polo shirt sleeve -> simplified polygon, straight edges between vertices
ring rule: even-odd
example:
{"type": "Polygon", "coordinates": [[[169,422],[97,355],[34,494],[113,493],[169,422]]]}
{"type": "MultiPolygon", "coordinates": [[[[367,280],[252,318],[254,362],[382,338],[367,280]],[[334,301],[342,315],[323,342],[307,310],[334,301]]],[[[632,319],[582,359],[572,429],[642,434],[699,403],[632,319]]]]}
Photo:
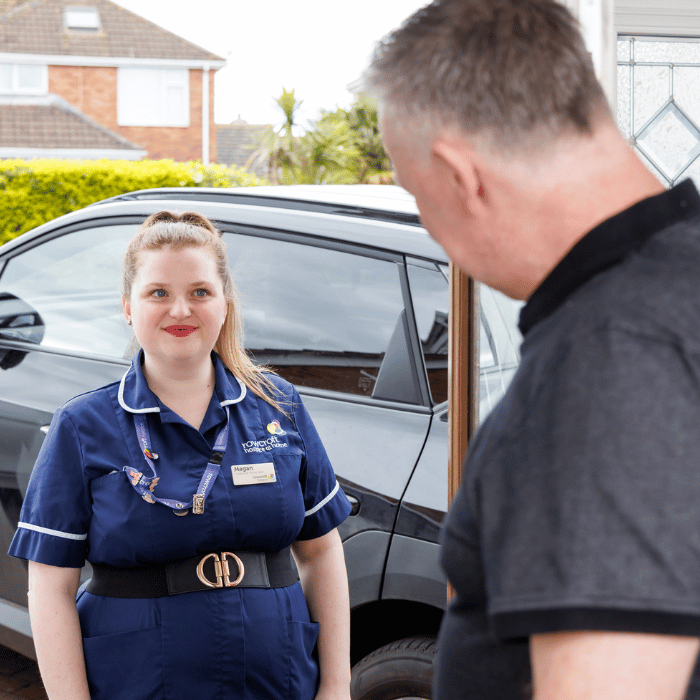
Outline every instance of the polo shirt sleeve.
{"type": "Polygon", "coordinates": [[[55,566],[78,568],[84,566],[87,548],[87,537],[91,515],[91,506],[84,478],[82,449],[78,433],[66,409],[61,407],[54,416],[47,435],[41,448],[31,476],[20,514],[18,526],[9,550],[9,555],[55,566]]]}
{"type": "MultiPolygon", "coordinates": [[[[575,337],[548,368],[533,368],[540,380],[529,385],[527,397],[507,420],[515,433],[489,441],[471,487],[474,511],[478,513],[481,552],[489,616],[500,638],[517,638],[539,633],[572,630],[597,630],[696,635],[700,624],[700,430],[697,423],[700,400],[700,358],[697,353],[656,334],[618,326],[575,337]]],[[[497,434],[500,414],[489,425],[497,434]]]]}
{"type": "Polygon", "coordinates": [[[316,429],[295,388],[293,392],[292,417],[303,444],[304,450],[300,478],[305,508],[305,516],[303,525],[297,539],[304,540],[316,538],[328,533],[347,518],[351,509],[351,505],[339,485],[327,454],[316,429]]]}

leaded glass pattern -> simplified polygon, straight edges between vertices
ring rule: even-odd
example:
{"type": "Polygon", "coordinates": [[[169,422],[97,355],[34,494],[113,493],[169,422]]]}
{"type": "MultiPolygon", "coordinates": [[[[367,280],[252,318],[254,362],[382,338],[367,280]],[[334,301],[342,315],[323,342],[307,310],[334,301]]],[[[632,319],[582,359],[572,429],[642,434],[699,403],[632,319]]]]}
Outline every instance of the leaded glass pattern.
{"type": "Polygon", "coordinates": [[[617,45],[617,118],[619,127],[645,163],[664,184],[670,186],[687,177],[691,177],[700,188],[700,41],[642,37],[626,37],[620,36],[617,45]]]}

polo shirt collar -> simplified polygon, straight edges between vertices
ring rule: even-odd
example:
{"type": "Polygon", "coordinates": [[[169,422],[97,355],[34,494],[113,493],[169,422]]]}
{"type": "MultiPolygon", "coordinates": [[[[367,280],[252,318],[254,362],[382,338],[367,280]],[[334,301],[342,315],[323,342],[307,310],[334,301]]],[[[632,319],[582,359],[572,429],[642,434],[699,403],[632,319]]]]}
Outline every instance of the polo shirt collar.
{"type": "Polygon", "coordinates": [[[555,311],[569,295],[598,273],[619,263],[631,253],[640,248],[650,237],[676,223],[700,215],[700,195],[689,178],[670,190],[643,200],[598,225],[577,242],[537,288],[521,311],[519,323],[520,332],[524,335],[535,325],[555,311]]]}
{"type": "MultiPolygon", "coordinates": [[[[125,410],[131,413],[161,413],[161,404],[148,385],[142,370],[143,353],[142,349],[134,358],[129,369],[122,378],[119,385],[118,398],[120,406],[125,410]]],[[[247,391],[246,385],[229,371],[216,353],[212,351],[212,359],[215,370],[215,390],[216,396],[221,406],[232,405],[243,400],[247,391]]]]}

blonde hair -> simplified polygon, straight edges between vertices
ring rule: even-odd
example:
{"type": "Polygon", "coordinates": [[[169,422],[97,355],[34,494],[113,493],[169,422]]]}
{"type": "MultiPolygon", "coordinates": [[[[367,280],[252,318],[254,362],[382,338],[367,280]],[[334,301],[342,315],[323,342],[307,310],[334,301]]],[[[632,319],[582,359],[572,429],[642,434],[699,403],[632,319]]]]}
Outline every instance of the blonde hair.
{"type": "Polygon", "coordinates": [[[243,324],[238,305],[237,294],[230,272],[225,246],[220,233],[206,217],[194,212],[177,213],[166,211],[160,211],[148,217],[128,244],[123,261],[122,296],[130,299],[133,282],[139,269],[139,252],[157,250],[167,246],[177,249],[186,247],[207,249],[213,253],[218,274],[221,280],[227,305],[227,314],[214,348],[228,369],[259,397],[279,410],[285,412],[276,397],[281,393],[266,376],[265,372],[273,372],[268,367],[255,365],[246,353],[243,346],[243,324]]]}

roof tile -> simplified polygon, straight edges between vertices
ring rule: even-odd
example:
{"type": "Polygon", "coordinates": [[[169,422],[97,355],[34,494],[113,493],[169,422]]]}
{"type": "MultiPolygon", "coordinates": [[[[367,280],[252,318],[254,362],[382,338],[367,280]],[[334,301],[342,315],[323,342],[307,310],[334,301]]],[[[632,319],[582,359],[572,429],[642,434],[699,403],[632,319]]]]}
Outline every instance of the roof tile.
{"type": "Polygon", "coordinates": [[[223,61],[220,57],[107,0],[34,0],[22,3],[15,0],[0,0],[0,52],[70,56],[95,56],[115,58],[172,59],[223,61]],[[63,12],[66,7],[95,7],[100,14],[101,30],[65,30],[63,12]]]}
{"type": "MultiPolygon", "coordinates": [[[[262,137],[266,131],[270,129],[270,125],[232,124],[220,125],[216,125],[217,152],[217,162],[242,167],[247,164],[255,152],[260,149],[262,137]]],[[[270,174],[263,158],[255,159],[248,169],[260,177],[266,177],[270,174]]]]}
{"type": "Polygon", "coordinates": [[[141,150],[137,145],[99,125],[75,110],[65,108],[58,102],[51,104],[9,104],[0,102],[0,148],[7,147],[93,149],[118,149],[126,151],[141,150]]]}

